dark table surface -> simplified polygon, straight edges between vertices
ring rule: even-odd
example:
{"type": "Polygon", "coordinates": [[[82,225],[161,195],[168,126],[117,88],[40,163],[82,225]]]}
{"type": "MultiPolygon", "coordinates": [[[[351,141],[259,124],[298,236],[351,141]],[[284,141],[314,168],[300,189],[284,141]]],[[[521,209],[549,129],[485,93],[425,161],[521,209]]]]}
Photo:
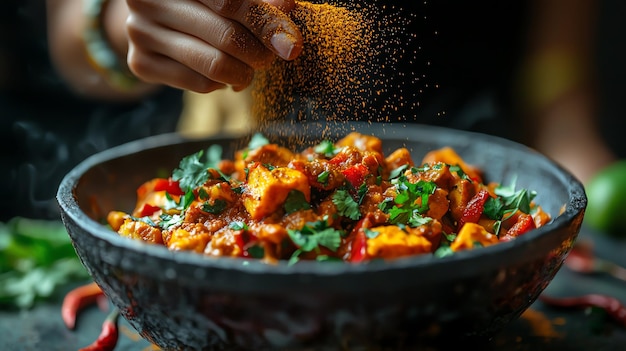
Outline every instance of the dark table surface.
{"type": "MultiPolygon", "coordinates": [[[[537,301],[520,317],[494,338],[483,350],[590,350],[594,351],[609,350],[626,350],[626,324],[621,324],[609,318],[602,310],[590,308],[582,309],[558,309],[537,301]]],[[[68,330],[63,324],[60,313],[60,306],[64,292],[60,292],[57,297],[48,302],[39,304],[29,311],[0,311],[0,351],[74,351],[90,344],[100,333],[101,324],[108,313],[95,306],[87,309],[80,316],[76,330],[68,330]]],[[[626,304],[626,282],[607,275],[584,275],[571,271],[565,265],[543,293],[558,297],[575,296],[592,293],[609,295],[626,304]]],[[[613,261],[626,267],[626,240],[616,240],[584,228],[579,235],[578,243],[591,242],[596,256],[613,261]]],[[[141,338],[135,330],[125,320],[121,318],[120,339],[115,351],[146,351],[159,349],[141,338]]]]}

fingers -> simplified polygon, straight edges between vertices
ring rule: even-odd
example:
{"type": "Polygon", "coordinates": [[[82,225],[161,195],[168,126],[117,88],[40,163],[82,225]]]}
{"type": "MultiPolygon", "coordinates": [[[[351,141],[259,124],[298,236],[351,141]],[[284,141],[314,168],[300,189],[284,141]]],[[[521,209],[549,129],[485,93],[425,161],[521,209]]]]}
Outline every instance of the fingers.
{"type": "Polygon", "coordinates": [[[158,25],[187,36],[199,38],[208,46],[219,49],[256,69],[263,67],[270,63],[274,56],[249,30],[239,23],[233,20],[220,16],[198,1],[188,0],[178,0],[174,2],[168,2],[159,5],[160,11],[153,11],[150,20],[158,25]]]}
{"type": "Polygon", "coordinates": [[[230,85],[239,90],[248,86],[252,80],[254,72],[252,68],[245,63],[213,47],[207,45],[200,39],[161,27],[151,26],[131,16],[129,17],[128,34],[130,39],[128,58],[128,65],[131,71],[139,77],[148,82],[159,83],[165,83],[171,86],[203,93],[230,85]]]}
{"type": "Polygon", "coordinates": [[[221,16],[231,19],[243,25],[268,48],[281,58],[287,60],[293,60],[302,52],[303,40],[300,30],[284,11],[291,10],[295,5],[292,0],[268,0],[264,2],[260,0],[200,0],[207,6],[221,16]]]}
{"type": "Polygon", "coordinates": [[[264,0],[262,1],[273,6],[279,9],[283,12],[288,14],[290,11],[294,9],[296,5],[295,0],[264,0]]]}
{"type": "Polygon", "coordinates": [[[251,83],[255,69],[266,66],[278,56],[287,60],[295,59],[302,50],[302,34],[285,12],[293,8],[296,0],[181,0],[171,1],[149,0],[126,0],[129,11],[126,26],[129,42],[128,65],[132,72],[147,82],[165,84],[198,92],[207,92],[230,84],[235,90],[242,90],[251,83]]]}

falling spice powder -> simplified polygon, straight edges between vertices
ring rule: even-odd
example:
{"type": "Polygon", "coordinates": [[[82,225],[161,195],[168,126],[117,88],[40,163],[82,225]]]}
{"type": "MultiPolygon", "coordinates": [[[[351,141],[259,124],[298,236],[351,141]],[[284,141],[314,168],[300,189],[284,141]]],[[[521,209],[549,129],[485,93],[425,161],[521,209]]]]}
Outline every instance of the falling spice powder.
{"type": "Polygon", "coordinates": [[[363,15],[349,9],[328,4],[314,4],[306,2],[298,2],[295,9],[290,12],[291,19],[301,28],[304,40],[304,46],[301,55],[293,61],[276,60],[269,68],[257,72],[253,85],[252,96],[253,101],[252,112],[258,122],[281,120],[306,120],[322,118],[332,120],[339,118],[350,112],[350,107],[356,104],[361,105],[366,103],[362,89],[363,83],[362,79],[367,76],[367,62],[375,53],[375,48],[371,46],[373,29],[363,15]]]}
{"type": "Polygon", "coordinates": [[[408,47],[409,42],[394,43],[396,31],[401,31],[405,25],[397,16],[391,20],[383,18],[377,9],[354,4],[349,7],[323,3],[317,4],[299,0],[289,15],[302,31],[304,43],[302,53],[295,60],[289,61],[277,59],[267,68],[256,72],[252,88],[252,101],[251,114],[260,130],[275,121],[285,121],[299,124],[307,122],[339,123],[348,120],[373,121],[384,122],[389,121],[389,113],[394,110],[393,105],[404,103],[402,97],[394,97],[393,101],[380,101],[392,87],[389,82],[394,80],[385,76],[395,61],[403,59],[403,47],[408,47]]]}

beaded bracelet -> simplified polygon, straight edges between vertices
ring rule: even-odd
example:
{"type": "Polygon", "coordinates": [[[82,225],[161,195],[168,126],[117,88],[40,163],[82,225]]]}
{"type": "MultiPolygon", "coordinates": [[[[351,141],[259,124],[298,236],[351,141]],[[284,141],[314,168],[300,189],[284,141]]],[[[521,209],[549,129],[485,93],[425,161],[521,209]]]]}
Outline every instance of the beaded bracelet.
{"type": "Polygon", "coordinates": [[[139,81],[130,71],[125,64],[121,63],[118,57],[109,44],[103,29],[101,13],[110,0],[84,0],[84,12],[86,23],[83,35],[87,56],[91,65],[104,76],[112,87],[122,90],[128,90],[135,86],[139,81]]]}

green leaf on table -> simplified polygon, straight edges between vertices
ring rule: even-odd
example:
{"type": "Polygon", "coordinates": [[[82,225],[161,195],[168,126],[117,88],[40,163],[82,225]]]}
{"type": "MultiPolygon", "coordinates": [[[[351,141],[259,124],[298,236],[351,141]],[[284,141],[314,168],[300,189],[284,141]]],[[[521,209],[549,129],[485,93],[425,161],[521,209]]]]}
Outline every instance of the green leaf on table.
{"type": "Polygon", "coordinates": [[[58,287],[69,282],[90,277],[82,265],[75,252],[70,239],[61,221],[20,218],[14,218],[5,223],[0,222],[0,305],[9,306],[25,309],[33,306],[37,301],[52,296],[58,287]]]}

